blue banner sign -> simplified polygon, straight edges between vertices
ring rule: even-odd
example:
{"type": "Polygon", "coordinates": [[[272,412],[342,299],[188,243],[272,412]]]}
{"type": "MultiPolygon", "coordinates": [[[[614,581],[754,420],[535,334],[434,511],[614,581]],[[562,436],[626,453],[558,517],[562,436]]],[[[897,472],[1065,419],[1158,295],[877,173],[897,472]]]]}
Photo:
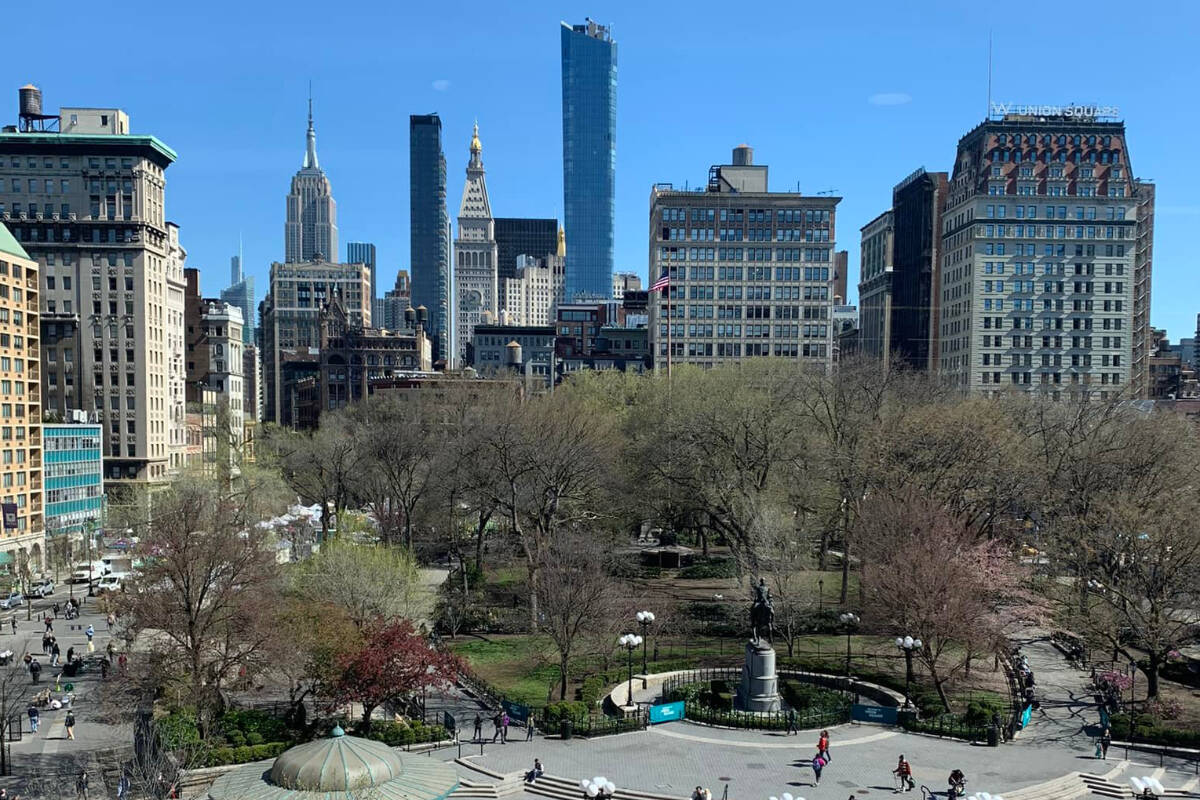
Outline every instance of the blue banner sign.
{"type": "Polygon", "coordinates": [[[1032,704],[1031,704],[1025,708],[1020,718],[1021,728],[1023,729],[1027,728],[1031,720],[1032,708],[1032,704]]]}
{"type": "Polygon", "coordinates": [[[685,718],[685,705],[684,701],[678,701],[669,703],[651,706],[649,710],[649,720],[650,724],[655,724],[679,720],[685,718]]]}
{"type": "Polygon", "coordinates": [[[853,704],[852,709],[852,720],[892,725],[898,724],[898,708],[860,704],[853,704]]]}
{"type": "Polygon", "coordinates": [[[505,700],[500,704],[513,722],[522,723],[527,722],[530,714],[530,706],[505,700]]]}

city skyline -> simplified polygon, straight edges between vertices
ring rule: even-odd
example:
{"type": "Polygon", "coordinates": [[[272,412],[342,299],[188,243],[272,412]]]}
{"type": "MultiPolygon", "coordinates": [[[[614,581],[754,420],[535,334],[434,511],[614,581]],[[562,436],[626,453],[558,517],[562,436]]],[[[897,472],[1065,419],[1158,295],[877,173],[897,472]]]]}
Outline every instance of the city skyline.
{"type": "MultiPolygon", "coordinates": [[[[883,5],[815,11],[825,36],[804,43],[813,59],[832,58],[817,91],[802,85],[818,73],[790,67],[770,50],[795,35],[788,25],[752,45],[736,43],[711,68],[707,85],[721,100],[722,113],[694,124],[708,101],[698,96],[663,102],[660,79],[674,71],[685,44],[664,45],[656,39],[667,26],[683,40],[701,35],[705,17],[702,7],[689,17],[624,4],[608,9],[542,3],[508,16],[486,8],[474,9],[476,31],[463,33],[442,10],[368,8],[339,15],[331,32],[368,30],[368,41],[305,30],[299,18],[252,9],[234,36],[221,35],[240,58],[215,67],[182,53],[170,53],[154,77],[134,80],[82,74],[61,63],[24,67],[14,78],[41,86],[49,107],[107,103],[130,111],[136,133],[153,133],[181,154],[169,177],[168,217],[180,224],[190,266],[200,267],[206,295],[222,289],[226,260],[244,231],[245,271],[264,286],[270,262],[279,258],[279,188],[295,171],[310,72],[324,168],[338,189],[340,239],[377,242],[381,285],[390,286],[398,269],[408,269],[407,162],[403,129],[407,115],[439,111],[448,141],[462,141],[475,117],[489,133],[489,174],[496,217],[555,217],[562,220],[560,21],[576,22],[589,15],[612,27],[621,45],[621,92],[618,131],[615,269],[647,275],[645,244],[649,190],[658,181],[699,186],[705,177],[700,163],[744,140],[773,168],[773,186],[798,186],[806,195],[837,188],[845,231],[864,225],[886,206],[892,187],[915,167],[946,171],[957,139],[984,119],[987,82],[987,13],[931,2],[921,20],[883,5]],[[298,43],[336,42],[314,50],[303,75],[252,45],[269,26],[274,36],[298,43]],[[427,31],[402,55],[368,46],[397,23],[427,31]],[[440,36],[466,37],[477,52],[473,59],[457,59],[435,44],[440,36]],[[903,34],[919,30],[939,43],[927,52],[914,52],[903,34]],[[187,85],[184,105],[198,114],[182,114],[167,85],[187,85]],[[382,73],[391,84],[385,105],[373,99],[383,84],[382,73]],[[399,136],[372,138],[370,130],[400,131],[399,136]],[[852,44],[888,31],[870,47],[852,44]],[[357,112],[363,102],[372,108],[365,122],[357,112]]],[[[1104,70],[1047,82],[1044,60],[1031,56],[1051,51],[1065,62],[1085,55],[1085,42],[1063,41],[1051,31],[994,32],[993,98],[1002,103],[1065,103],[1082,100],[1117,106],[1128,127],[1136,174],[1159,179],[1152,322],[1176,340],[1195,332],[1195,313],[1187,233],[1200,214],[1188,191],[1200,178],[1200,168],[1180,156],[1175,131],[1200,120],[1200,111],[1177,100],[1171,87],[1195,71],[1177,44],[1196,12],[1180,5],[1170,13],[1152,8],[1138,18],[1141,30],[1165,44],[1123,71],[1104,70]]],[[[217,22],[172,10],[168,20],[199,38],[217,22]]],[[[858,284],[858,241],[842,237],[850,253],[850,285],[858,284]]],[[[102,36],[116,21],[88,20],[91,32],[102,36]]],[[[786,5],[761,8],[761,13],[784,15],[786,5]]],[[[451,175],[465,164],[451,156],[451,175]]],[[[67,33],[83,23],[66,20],[67,33]]]]}

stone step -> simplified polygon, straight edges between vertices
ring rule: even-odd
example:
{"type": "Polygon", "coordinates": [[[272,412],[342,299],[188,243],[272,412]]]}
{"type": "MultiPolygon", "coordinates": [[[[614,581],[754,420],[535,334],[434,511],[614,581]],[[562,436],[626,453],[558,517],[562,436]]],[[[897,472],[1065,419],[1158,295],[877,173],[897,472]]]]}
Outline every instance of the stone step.
{"type": "MultiPolygon", "coordinates": [[[[582,794],[578,781],[546,774],[531,784],[525,785],[526,791],[567,800],[580,800],[582,794]],[[543,789],[543,793],[535,791],[535,787],[543,789]]],[[[685,800],[681,797],[618,787],[614,796],[620,800],[685,800]]]]}

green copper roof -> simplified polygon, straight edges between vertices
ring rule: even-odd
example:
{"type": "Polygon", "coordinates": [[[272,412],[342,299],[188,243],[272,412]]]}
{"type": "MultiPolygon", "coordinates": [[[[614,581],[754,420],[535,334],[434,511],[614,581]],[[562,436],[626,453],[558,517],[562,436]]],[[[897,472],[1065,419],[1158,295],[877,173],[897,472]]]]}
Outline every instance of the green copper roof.
{"type": "Polygon", "coordinates": [[[0,252],[20,257],[29,260],[30,258],[28,254],[3,223],[0,223],[0,252]]]}
{"type": "Polygon", "coordinates": [[[176,152],[156,137],[151,135],[107,134],[84,134],[30,133],[0,133],[0,145],[27,144],[47,144],[64,146],[69,145],[88,147],[118,147],[122,146],[147,147],[159,154],[169,163],[176,161],[178,157],[176,152]]]}

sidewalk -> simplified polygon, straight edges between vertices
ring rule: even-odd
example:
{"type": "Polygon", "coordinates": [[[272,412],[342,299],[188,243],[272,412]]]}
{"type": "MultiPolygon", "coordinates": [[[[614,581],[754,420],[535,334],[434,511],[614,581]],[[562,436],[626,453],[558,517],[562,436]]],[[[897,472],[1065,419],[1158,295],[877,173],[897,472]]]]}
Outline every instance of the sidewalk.
{"type": "Polygon", "coordinates": [[[1038,746],[1053,743],[1081,753],[1091,753],[1094,749],[1093,736],[1098,734],[1099,715],[1091,686],[1090,674],[1076,669],[1051,642],[1048,630],[1029,629],[1024,635],[1015,639],[1034,674],[1035,684],[1035,697],[1040,703],[1040,709],[1034,711],[1028,728],[1019,734],[1015,744],[1038,746]]]}

